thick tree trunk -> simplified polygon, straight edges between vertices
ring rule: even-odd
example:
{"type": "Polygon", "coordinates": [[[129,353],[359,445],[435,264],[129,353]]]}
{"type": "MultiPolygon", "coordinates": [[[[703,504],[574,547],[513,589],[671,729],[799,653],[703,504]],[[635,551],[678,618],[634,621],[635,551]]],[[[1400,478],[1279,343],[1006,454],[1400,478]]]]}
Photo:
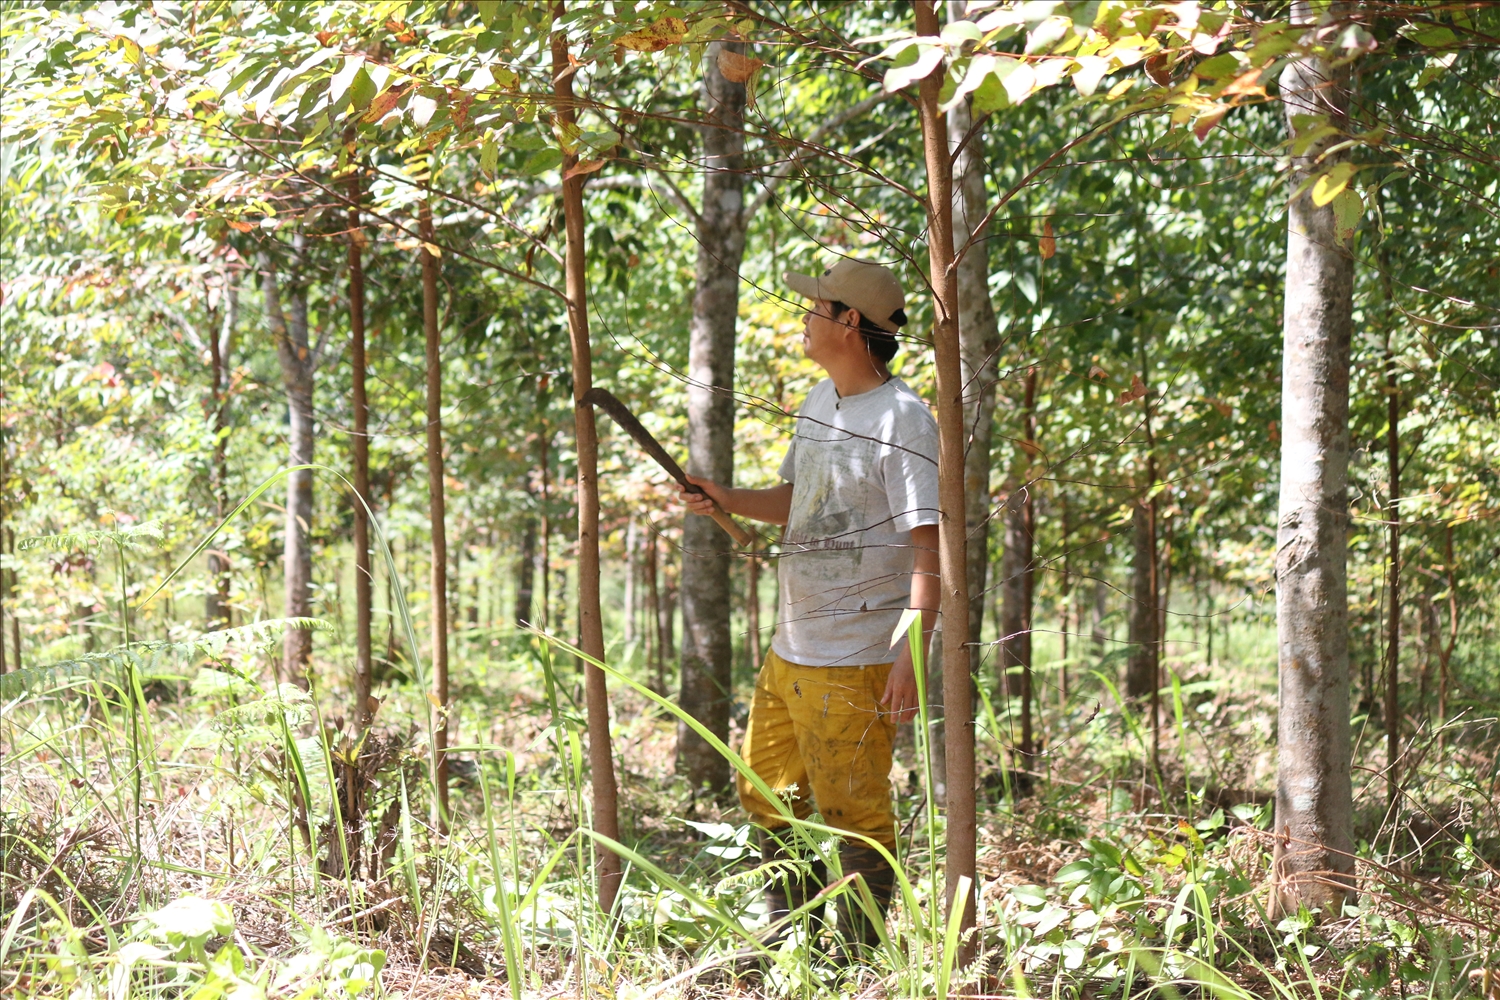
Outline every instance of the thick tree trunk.
{"type": "MultiPolygon", "coordinates": [[[[989,553],[991,447],[1000,343],[998,323],[988,289],[990,227],[986,219],[988,205],[982,131],[975,131],[968,101],[953,106],[947,117],[948,143],[954,155],[953,223],[956,243],[971,243],[958,263],[958,317],[961,371],[963,380],[963,417],[968,436],[965,460],[967,563],[969,604],[968,635],[971,674],[979,674],[983,650],[981,643],[989,553]]],[[[949,21],[961,20],[968,0],[948,0],[949,21]]]]}
{"type": "Polygon", "coordinates": [[[1132,504],[1132,598],[1129,621],[1129,638],[1130,648],[1125,681],[1126,696],[1140,701],[1149,698],[1157,687],[1159,645],[1156,576],[1156,546],[1153,501],[1139,496],[1132,504]]]}
{"type": "Polygon", "coordinates": [[[362,199],[359,172],[355,171],[348,177],[350,204],[348,211],[349,240],[348,259],[350,274],[349,297],[351,336],[352,439],[353,481],[356,497],[353,507],[354,582],[356,611],[356,649],[354,685],[354,716],[360,732],[372,724],[375,706],[372,697],[373,675],[372,625],[373,581],[370,547],[370,515],[368,509],[374,507],[369,476],[368,402],[366,387],[365,287],[362,254],[366,239],[360,224],[359,205],[362,199]]]}
{"type": "MultiPolygon", "coordinates": [[[[450,814],[448,788],[449,764],[447,756],[449,721],[447,558],[443,445],[441,415],[441,362],[438,305],[439,259],[425,246],[420,250],[426,377],[426,449],[431,537],[430,553],[431,703],[432,777],[436,791],[439,823],[445,829],[450,814]]],[[[419,206],[419,232],[426,245],[436,244],[429,205],[424,199],[419,206]]]]}
{"type": "MultiPolygon", "coordinates": [[[[577,565],[579,649],[602,663],[605,653],[600,604],[600,567],[598,525],[597,432],[593,407],[581,401],[592,386],[592,352],[589,334],[582,175],[567,176],[577,163],[576,153],[564,155],[562,194],[565,223],[565,291],[572,357],[577,468],[578,541],[577,565]]],[[[594,830],[615,842],[620,839],[616,783],[612,751],[607,683],[603,671],[592,663],[584,663],[584,674],[594,830]]],[[[576,104],[573,92],[573,77],[577,64],[570,59],[566,34],[559,25],[566,5],[560,0],[554,5],[556,29],[551,36],[551,49],[556,121],[563,128],[576,126],[576,104]]],[[[612,913],[622,879],[621,858],[600,844],[596,846],[599,906],[604,913],[612,913]]]]}
{"type": "MultiPolygon", "coordinates": [[[[216,524],[221,522],[229,511],[227,455],[229,388],[229,372],[234,336],[238,321],[239,291],[237,278],[227,278],[223,294],[224,312],[220,330],[209,337],[211,360],[214,447],[211,470],[211,485],[215,506],[216,524]]],[[[209,589],[205,601],[205,617],[209,630],[231,627],[229,604],[229,563],[220,539],[208,554],[209,589]]]]}
{"type": "MultiPolygon", "coordinates": [[[[269,257],[262,257],[263,287],[266,315],[276,347],[288,404],[288,466],[310,465],[314,458],[315,431],[313,403],[314,374],[317,360],[308,342],[307,289],[300,283],[300,274],[294,274],[287,290],[287,310],[283,309],[277,273],[269,257]]],[[[290,473],[287,480],[284,556],[284,617],[309,617],[312,578],[310,540],[313,517],[313,474],[309,468],[290,473]]],[[[310,662],[313,632],[308,629],[288,629],[285,635],[282,654],[287,678],[301,682],[310,662]]],[[[295,261],[300,265],[300,236],[295,261]]]]}
{"type": "MultiPolygon", "coordinates": [[[[1353,834],[1347,633],[1348,401],[1353,279],[1353,259],[1337,245],[1334,208],[1316,206],[1306,191],[1290,202],[1285,288],[1281,469],[1276,567],[1279,659],[1278,768],[1274,831],[1278,839],[1273,870],[1275,910],[1288,913],[1303,904],[1336,918],[1352,890],[1353,834]]],[[[1289,64],[1279,82],[1290,138],[1299,136],[1298,115],[1331,115],[1338,128],[1347,105],[1343,85],[1321,59],[1303,58],[1289,64]]],[[[1314,170],[1332,165],[1317,162],[1334,138],[1317,139],[1293,159],[1289,182],[1294,191],[1314,170]]],[[[1309,3],[1299,0],[1292,7],[1293,23],[1314,24],[1309,3]]]]}
{"type": "MultiPolygon", "coordinates": [[[[697,227],[696,287],[689,330],[688,446],[690,472],[726,484],[732,480],[734,415],[733,378],[740,267],[745,245],[746,226],[743,199],[743,129],[746,87],[726,79],[719,69],[719,53],[743,54],[743,43],[722,41],[709,44],[704,61],[703,102],[704,192],[697,227]]],[[[711,519],[690,514],[685,518],[681,580],[683,629],[680,706],[721,739],[728,739],[732,676],[730,539],[711,519]]],[[[729,763],[685,724],[678,724],[677,767],[694,789],[706,788],[716,795],[730,786],[729,763]]]]}
{"type": "MultiPolygon", "coordinates": [[[[941,62],[918,86],[927,182],[929,276],[934,295],[937,415],[939,428],[940,558],[943,621],[959,636],[967,636],[969,609],[966,525],[964,391],[958,318],[959,286],[954,254],[952,169],[945,116],[939,111],[940,93],[946,68],[941,62]]],[[[975,785],[970,660],[966,644],[949,640],[943,647],[946,762],[947,775],[946,890],[950,914],[957,913],[961,937],[958,965],[967,966],[974,956],[974,944],[966,932],[974,926],[976,843],[975,785]]],[[[917,34],[935,36],[940,28],[936,0],[918,0],[915,6],[917,34]]]]}
{"type": "Polygon", "coordinates": [[[1401,603],[1400,494],[1400,447],[1399,434],[1400,400],[1394,357],[1391,351],[1389,329],[1386,333],[1387,453],[1389,486],[1388,509],[1388,615],[1386,641],[1385,688],[1385,722],[1387,733],[1387,763],[1386,776],[1388,808],[1396,803],[1399,787],[1400,730],[1399,672],[1402,607],[1401,603]]]}

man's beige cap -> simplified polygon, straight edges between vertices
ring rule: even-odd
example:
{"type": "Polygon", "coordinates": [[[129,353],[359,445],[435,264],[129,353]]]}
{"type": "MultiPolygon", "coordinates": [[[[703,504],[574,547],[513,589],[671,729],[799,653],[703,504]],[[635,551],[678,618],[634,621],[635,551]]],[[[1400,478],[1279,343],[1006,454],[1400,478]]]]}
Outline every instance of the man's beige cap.
{"type": "Polygon", "coordinates": [[[838,301],[857,310],[881,328],[894,333],[901,327],[890,319],[898,310],[904,310],[904,292],[899,281],[891,270],[883,265],[845,258],[816,277],[788,271],[784,275],[785,283],[796,292],[812,299],[838,301]]]}

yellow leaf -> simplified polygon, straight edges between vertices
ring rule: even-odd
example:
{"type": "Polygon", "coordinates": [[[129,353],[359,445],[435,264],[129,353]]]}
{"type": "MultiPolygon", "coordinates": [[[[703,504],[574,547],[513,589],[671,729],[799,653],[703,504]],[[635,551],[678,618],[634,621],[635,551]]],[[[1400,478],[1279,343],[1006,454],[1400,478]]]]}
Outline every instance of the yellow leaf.
{"type": "Polygon", "coordinates": [[[434,258],[439,258],[443,255],[441,250],[437,245],[424,241],[421,244],[424,250],[434,258]]]}
{"type": "Polygon", "coordinates": [[[1315,205],[1322,207],[1327,205],[1346,189],[1356,169],[1353,163],[1340,162],[1316,179],[1312,189],[1312,198],[1315,205]]]}
{"type": "Polygon", "coordinates": [[[381,94],[373,99],[362,120],[367,123],[374,123],[383,118],[399,101],[405,93],[405,87],[395,87],[381,94]]]}
{"type": "Polygon", "coordinates": [[[660,19],[648,27],[624,34],[617,40],[617,44],[633,51],[650,52],[661,51],[681,41],[686,34],[687,28],[685,21],[680,18],[668,16],[660,19]]]}

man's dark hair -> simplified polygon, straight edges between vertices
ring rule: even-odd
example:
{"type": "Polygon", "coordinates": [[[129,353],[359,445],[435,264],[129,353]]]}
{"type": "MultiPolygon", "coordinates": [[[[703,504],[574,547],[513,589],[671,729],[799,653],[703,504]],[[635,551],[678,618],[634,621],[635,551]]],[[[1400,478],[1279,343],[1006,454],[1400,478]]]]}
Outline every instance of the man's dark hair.
{"type": "MultiPolygon", "coordinates": [[[[899,349],[898,341],[893,333],[878,326],[873,320],[861,310],[859,329],[865,340],[871,355],[884,363],[889,363],[899,349]]],[[[905,325],[908,321],[903,309],[897,309],[887,320],[899,328],[905,325]]],[[[835,319],[853,307],[835,299],[832,303],[832,314],[835,319]]]]}

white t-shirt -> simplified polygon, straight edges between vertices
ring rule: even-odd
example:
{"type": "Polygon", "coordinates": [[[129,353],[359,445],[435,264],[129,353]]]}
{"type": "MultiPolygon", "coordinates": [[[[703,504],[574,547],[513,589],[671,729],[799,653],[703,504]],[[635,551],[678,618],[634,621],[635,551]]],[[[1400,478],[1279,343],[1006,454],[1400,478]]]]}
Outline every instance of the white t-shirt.
{"type": "Polygon", "coordinates": [[[794,437],[779,474],[793,485],[790,516],[783,535],[779,571],[781,602],[772,648],[787,661],[807,666],[848,666],[891,662],[891,634],[909,603],[913,558],[911,529],[939,522],[937,460],[939,451],[937,425],[927,406],[903,381],[893,378],[876,389],[840,400],[831,379],[822,381],[809,393],[798,415],[794,437]]]}

